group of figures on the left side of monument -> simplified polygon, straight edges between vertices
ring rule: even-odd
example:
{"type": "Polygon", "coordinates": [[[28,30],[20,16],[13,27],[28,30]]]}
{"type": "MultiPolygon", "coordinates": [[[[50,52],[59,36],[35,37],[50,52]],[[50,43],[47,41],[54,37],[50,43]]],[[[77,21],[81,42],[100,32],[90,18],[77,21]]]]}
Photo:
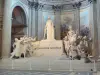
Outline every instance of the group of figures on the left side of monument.
{"type": "MultiPolygon", "coordinates": [[[[14,41],[13,48],[14,48],[12,54],[11,52],[11,57],[9,58],[13,58],[13,57],[17,58],[21,57],[22,53],[24,57],[28,54],[31,56],[33,56],[33,52],[35,56],[36,54],[35,49],[36,51],[39,47],[40,43],[40,41],[36,41],[36,38],[34,38],[34,39],[30,37],[24,36],[25,37],[21,37],[19,41],[16,37],[15,39],[15,43],[14,41]]],[[[46,23],[46,25],[44,29],[44,39],[46,40],[50,40],[48,41],[52,40],[55,40],[54,30],[54,26],[52,21],[48,16],[48,19],[46,23]]]]}
{"type": "Polygon", "coordinates": [[[21,37],[20,39],[15,38],[15,42],[13,44],[13,49],[14,47],[12,54],[11,52],[11,57],[9,58],[18,58],[22,56],[25,57],[26,55],[27,54],[31,56],[33,56],[34,51],[38,48],[39,43],[36,43],[36,38],[34,38],[34,39],[30,37],[24,36],[25,37],[21,37]]]}
{"type": "Polygon", "coordinates": [[[72,59],[79,59],[80,61],[81,57],[85,57],[86,59],[90,57],[89,56],[93,55],[92,54],[92,42],[91,38],[89,38],[86,36],[81,36],[76,33],[74,33],[76,32],[72,30],[72,26],[69,26],[69,30],[67,34],[66,35],[68,36],[65,36],[64,41],[65,50],[64,50],[67,56],[71,58],[72,59]]]}

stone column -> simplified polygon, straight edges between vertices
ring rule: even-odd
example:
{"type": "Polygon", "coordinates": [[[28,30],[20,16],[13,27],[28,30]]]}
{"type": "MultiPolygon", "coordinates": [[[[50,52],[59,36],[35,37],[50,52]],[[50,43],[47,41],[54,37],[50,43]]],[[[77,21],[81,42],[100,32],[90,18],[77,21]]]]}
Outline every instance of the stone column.
{"type": "Polygon", "coordinates": [[[37,38],[38,41],[38,2],[39,1],[35,2],[34,9],[35,7],[35,35],[37,38]]]}
{"type": "Polygon", "coordinates": [[[80,15],[79,17],[80,13],[80,10],[76,9],[74,11],[74,15],[75,27],[75,31],[78,31],[79,34],[80,24],[79,25],[80,22],[80,15]]]}
{"type": "Polygon", "coordinates": [[[80,33],[80,25],[81,27],[80,22],[80,9],[79,6],[76,10],[76,21],[77,19],[76,24],[76,32],[77,30],[79,35],[80,33]]]}
{"type": "MultiPolygon", "coordinates": [[[[99,9],[100,5],[100,0],[97,0],[97,24],[98,28],[97,26],[98,30],[98,45],[100,45],[100,7],[99,9]]],[[[98,47],[99,53],[98,51],[100,57],[100,46],[98,46],[99,48],[98,47]]]]}
{"type": "Polygon", "coordinates": [[[3,19],[3,7],[4,3],[3,5],[3,0],[0,0],[0,56],[1,58],[2,46],[2,31],[3,19]]]}
{"type": "Polygon", "coordinates": [[[98,29],[97,16],[98,16],[97,9],[97,4],[94,0],[93,2],[93,24],[94,32],[93,43],[93,47],[95,59],[96,61],[98,58],[99,53],[98,44],[98,29]]]}
{"type": "Polygon", "coordinates": [[[31,31],[32,19],[32,9],[30,5],[29,8],[29,13],[28,24],[29,24],[28,27],[28,36],[31,36],[31,31]]]}
{"type": "Polygon", "coordinates": [[[60,40],[61,38],[61,34],[60,36],[61,32],[61,28],[60,30],[61,24],[61,12],[60,11],[56,11],[54,15],[55,15],[55,21],[54,19],[55,24],[54,22],[55,26],[55,34],[56,40],[60,40]]]}
{"type": "Polygon", "coordinates": [[[31,35],[33,38],[37,35],[35,35],[36,31],[35,30],[35,8],[32,8],[32,18],[31,22],[32,21],[31,31],[31,35]]]}
{"type": "Polygon", "coordinates": [[[11,17],[12,13],[11,15],[12,11],[10,11],[12,2],[12,0],[5,0],[4,7],[4,12],[3,25],[2,39],[2,57],[9,57],[10,53],[11,43],[11,25],[12,25],[11,21],[11,17]]]}
{"type": "Polygon", "coordinates": [[[90,4],[89,16],[89,20],[90,30],[90,35],[92,39],[94,37],[94,33],[93,22],[93,4],[90,4]]]}
{"type": "Polygon", "coordinates": [[[73,4],[73,8],[77,10],[74,11],[76,11],[75,15],[76,13],[75,19],[76,17],[76,27],[78,30],[77,29],[79,35],[80,33],[80,8],[82,3],[80,2],[81,1],[77,2],[73,4]]]}
{"type": "Polygon", "coordinates": [[[56,40],[60,40],[61,38],[61,28],[60,30],[61,26],[61,12],[62,6],[52,6],[52,7],[54,11],[54,16],[55,16],[54,21],[55,23],[54,24],[55,28],[54,26],[55,30],[55,38],[56,40]]]}
{"type": "Polygon", "coordinates": [[[28,23],[28,36],[32,36],[32,27],[33,19],[32,21],[33,17],[33,6],[34,2],[28,1],[29,10],[28,8],[29,12],[28,23]]]}
{"type": "Polygon", "coordinates": [[[42,40],[43,39],[42,28],[43,28],[42,25],[42,7],[40,7],[38,11],[38,40],[42,40]]]}

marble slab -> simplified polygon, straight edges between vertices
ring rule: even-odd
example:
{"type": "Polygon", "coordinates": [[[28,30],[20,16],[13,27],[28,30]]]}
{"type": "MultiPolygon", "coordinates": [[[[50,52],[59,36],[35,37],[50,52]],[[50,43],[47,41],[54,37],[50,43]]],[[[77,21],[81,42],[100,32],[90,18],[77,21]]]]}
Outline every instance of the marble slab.
{"type": "Polygon", "coordinates": [[[41,43],[40,44],[38,50],[36,50],[36,54],[39,56],[61,56],[63,53],[63,45],[61,40],[43,40],[39,42],[41,43]]]}

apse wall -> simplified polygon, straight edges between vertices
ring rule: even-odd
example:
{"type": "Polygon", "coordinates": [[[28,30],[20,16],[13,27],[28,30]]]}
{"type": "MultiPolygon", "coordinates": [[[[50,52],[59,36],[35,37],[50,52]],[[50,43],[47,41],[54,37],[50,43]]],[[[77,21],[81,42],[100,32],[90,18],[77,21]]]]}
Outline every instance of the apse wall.
{"type": "MultiPolygon", "coordinates": [[[[43,10],[42,11],[42,17],[40,14],[38,19],[40,20],[38,21],[42,21],[43,22],[39,23],[38,32],[39,39],[42,40],[43,39],[45,24],[46,26],[46,22],[49,16],[52,20],[53,22],[54,23],[55,16],[53,11],[43,10]],[[42,18],[40,19],[40,15],[42,18]]],[[[41,11],[40,9],[39,13],[41,11]]],[[[55,25],[56,24],[54,24],[54,25],[55,25]]]]}
{"type": "MultiPolygon", "coordinates": [[[[54,24],[55,30],[55,37],[56,39],[60,39],[60,11],[57,12],[53,10],[51,6],[47,6],[43,8],[38,10],[38,40],[42,40],[44,35],[44,30],[46,23],[46,22],[48,19],[48,17],[50,17],[54,24]],[[47,8],[48,8],[48,9],[47,10],[47,8]]],[[[36,17],[35,16],[35,18],[36,18],[36,17]]]]}
{"type": "MultiPolygon", "coordinates": [[[[35,37],[39,38],[38,39],[38,40],[42,40],[43,38],[44,30],[46,22],[48,17],[50,17],[54,23],[55,29],[55,38],[58,40],[62,39],[61,38],[61,33],[62,35],[61,31],[61,27],[64,26],[72,25],[74,30],[77,31],[78,31],[79,25],[79,20],[81,21],[79,17],[79,11],[78,9],[74,9],[72,5],[68,4],[70,5],[64,5],[62,9],[62,7],[59,8],[59,5],[57,8],[53,8],[52,5],[43,4],[43,6],[42,8],[40,4],[38,7],[30,7],[32,6],[28,4],[27,0],[23,1],[24,0],[20,0],[16,1],[12,0],[12,8],[13,6],[13,5],[22,4],[23,7],[24,5],[23,9],[27,12],[26,16],[28,20],[27,23],[28,28],[27,26],[27,32],[26,32],[28,36],[35,37]]],[[[85,1],[85,4],[83,1],[82,6],[83,7],[86,5],[87,5],[85,1]]],[[[87,7],[83,8],[85,9],[87,9],[87,7]]]]}
{"type": "Polygon", "coordinates": [[[63,26],[69,27],[67,26],[72,25],[73,29],[76,31],[78,31],[78,26],[80,25],[81,28],[80,29],[83,27],[89,27],[87,28],[91,29],[90,24],[91,24],[90,21],[90,7],[89,6],[87,7],[79,9],[81,10],[79,11],[76,9],[64,9],[58,10],[56,11],[52,9],[48,10],[46,9],[42,9],[38,10],[38,38],[39,40],[43,39],[44,27],[45,29],[46,22],[49,16],[51,18],[54,24],[55,28],[55,38],[59,40],[61,39],[61,27],[65,27],[63,26]]]}

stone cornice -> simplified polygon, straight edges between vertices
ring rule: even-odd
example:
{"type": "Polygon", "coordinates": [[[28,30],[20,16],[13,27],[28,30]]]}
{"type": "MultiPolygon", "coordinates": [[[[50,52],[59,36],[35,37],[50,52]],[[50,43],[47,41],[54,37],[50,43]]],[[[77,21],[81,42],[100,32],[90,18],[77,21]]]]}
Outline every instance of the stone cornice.
{"type": "Polygon", "coordinates": [[[70,0],[41,0],[36,1],[34,0],[33,2],[29,1],[31,2],[28,2],[29,7],[34,8],[38,10],[40,9],[44,9],[51,10],[51,9],[55,10],[59,10],[64,8],[65,10],[67,6],[67,10],[70,9],[74,9],[82,7],[89,5],[89,3],[93,0],[81,0],[78,2],[71,2],[74,0],[71,0],[71,1],[68,5],[68,1],[70,0]],[[52,4],[52,2],[53,2],[53,3],[52,4]],[[64,3],[61,3],[62,2],[64,3]],[[67,3],[66,4],[66,2],[67,2],[67,3]],[[50,5],[50,3],[51,3],[51,4],[50,5]],[[56,4],[55,5],[55,3],[56,3],[56,4]],[[59,5],[59,3],[60,3],[60,4],[59,5]],[[49,7],[49,8],[48,9],[48,7],[49,7]]]}
{"type": "Polygon", "coordinates": [[[30,8],[35,8],[36,10],[41,9],[42,9],[44,5],[39,3],[40,2],[34,2],[28,1],[28,4],[30,8]]]}
{"type": "MultiPolygon", "coordinates": [[[[39,3],[51,5],[59,5],[66,4],[70,4],[75,3],[75,0],[38,0],[39,3]]],[[[81,1],[85,1],[83,0],[78,0],[81,1]]]]}

